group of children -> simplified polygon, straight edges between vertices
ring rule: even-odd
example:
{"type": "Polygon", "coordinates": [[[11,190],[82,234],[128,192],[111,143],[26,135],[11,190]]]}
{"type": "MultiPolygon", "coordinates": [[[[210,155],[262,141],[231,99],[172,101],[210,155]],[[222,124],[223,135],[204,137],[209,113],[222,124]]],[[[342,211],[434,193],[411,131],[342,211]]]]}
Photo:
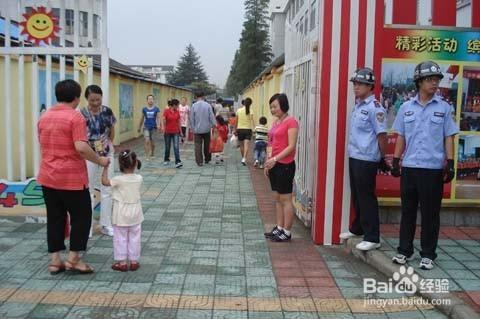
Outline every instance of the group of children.
{"type": "MultiPolygon", "coordinates": [[[[211,145],[210,149],[215,158],[215,164],[224,163],[223,153],[224,145],[228,140],[229,135],[233,134],[236,118],[235,113],[232,114],[227,123],[221,115],[216,116],[217,125],[212,129],[211,136],[211,145]],[[220,137],[223,142],[220,147],[220,137]]],[[[266,156],[266,152],[268,143],[268,135],[267,118],[263,116],[259,118],[259,123],[255,128],[254,165],[254,167],[263,168],[266,156]]]]}

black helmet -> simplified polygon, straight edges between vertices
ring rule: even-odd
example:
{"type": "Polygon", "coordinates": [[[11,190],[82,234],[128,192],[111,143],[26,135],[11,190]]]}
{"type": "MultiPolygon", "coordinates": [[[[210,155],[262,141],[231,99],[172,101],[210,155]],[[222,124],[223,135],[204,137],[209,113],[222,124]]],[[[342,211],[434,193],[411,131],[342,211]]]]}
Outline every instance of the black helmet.
{"type": "Polygon", "coordinates": [[[415,67],[414,76],[414,80],[415,82],[420,80],[426,77],[432,76],[436,76],[440,78],[441,79],[444,77],[439,66],[436,62],[430,61],[424,61],[420,63],[415,67]]]}
{"type": "Polygon", "coordinates": [[[355,71],[353,75],[350,79],[351,82],[355,82],[373,85],[375,84],[375,76],[372,69],[368,68],[360,68],[355,71]]]}

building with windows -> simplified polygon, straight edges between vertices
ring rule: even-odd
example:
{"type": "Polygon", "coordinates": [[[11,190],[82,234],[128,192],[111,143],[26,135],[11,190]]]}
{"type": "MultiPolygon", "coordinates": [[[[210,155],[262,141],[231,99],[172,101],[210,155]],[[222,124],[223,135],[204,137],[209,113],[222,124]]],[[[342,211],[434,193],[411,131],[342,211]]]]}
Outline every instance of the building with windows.
{"type": "Polygon", "coordinates": [[[153,80],[157,82],[164,83],[168,82],[167,81],[167,75],[172,72],[173,72],[174,68],[174,66],[168,65],[129,65],[129,67],[139,72],[143,73],[147,75],[153,80]]]}

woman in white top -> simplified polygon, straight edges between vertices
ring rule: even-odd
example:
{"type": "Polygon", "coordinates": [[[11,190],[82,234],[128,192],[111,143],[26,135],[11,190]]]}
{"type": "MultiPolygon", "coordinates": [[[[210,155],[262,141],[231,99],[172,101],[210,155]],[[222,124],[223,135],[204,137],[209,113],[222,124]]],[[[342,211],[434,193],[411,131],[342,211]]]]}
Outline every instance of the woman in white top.
{"type": "Polygon", "coordinates": [[[184,142],[184,138],[186,137],[188,141],[187,133],[187,129],[189,121],[189,117],[190,109],[187,103],[187,100],[184,96],[181,100],[181,103],[179,107],[180,117],[181,127],[182,133],[181,141],[182,145],[184,142]]]}
{"type": "Polygon", "coordinates": [[[124,150],[119,155],[119,164],[122,175],[116,176],[109,180],[107,167],[104,170],[102,176],[102,184],[106,186],[111,186],[112,190],[113,204],[112,218],[113,230],[114,263],[111,268],[117,271],[137,270],[140,266],[139,262],[141,247],[141,224],[144,219],[142,209],[140,196],[143,179],[141,175],[135,173],[135,168],[140,169],[142,164],[137,158],[135,153],[129,150],[124,150]]]}

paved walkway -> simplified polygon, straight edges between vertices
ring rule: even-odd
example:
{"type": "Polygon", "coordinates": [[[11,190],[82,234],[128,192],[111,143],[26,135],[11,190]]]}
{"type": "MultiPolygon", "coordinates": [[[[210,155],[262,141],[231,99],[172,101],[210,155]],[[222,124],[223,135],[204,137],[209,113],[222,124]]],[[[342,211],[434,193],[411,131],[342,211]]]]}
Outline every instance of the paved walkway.
{"type": "MultiPolygon", "coordinates": [[[[146,214],[143,226],[141,268],[136,272],[119,273],[109,269],[113,261],[112,238],[96,234],[90,241],[85,260],[95,267],[95,273],[90,275],[77,275],[63,274],[51,277],[47,271],[46,227],[42,224],[16,223],[2,218],[0,225],[0,318],[267,318],[445,318],[440,312],[430,306],[387,306],[379,308],[364,305],[363,278],[370,277],[384,281],[389,280],[356,259],[341,247],[316,247],[310,242],[308,230],[299,224],[295,224],[292,243],[272,243],[264,239],[263,232],[273,224],[274,212],[266,181],[261,171],[240,166],[237,152],[227,148],[226,165],[197,167],[193,160],[192,145],[188,145],[181,150],[185,166],[179,170],[162,165],[162,156],[145,163],[141,171],[145,181],[142,203],[146,214]]],[[[129,144],[142,156],[142,140],[129,144]]],[[[379,294],[372,297],[393,298],[379,294]]]]}
{"type": "MultiPolygon", "coordinates": [[[[453,292],[480,313],[480,227],[445,227],[440,228],[439,241],[437,251],[438,257],[435,262],[436,268],[430,271],[425,271],[418,269],[420,242],[420,226],[416,232],[416,239],[414,240],[415,254],[417,258],[409,263],[422,275],[426,278],[440,278],[449,280],[449,290],[453,292]]],[[[398,245],[399,225],[382,225],[381,228],[384,244],[381,249],[385,251],[387,255],[392,256],[395,254],[395,249],[398,245]]]]}

